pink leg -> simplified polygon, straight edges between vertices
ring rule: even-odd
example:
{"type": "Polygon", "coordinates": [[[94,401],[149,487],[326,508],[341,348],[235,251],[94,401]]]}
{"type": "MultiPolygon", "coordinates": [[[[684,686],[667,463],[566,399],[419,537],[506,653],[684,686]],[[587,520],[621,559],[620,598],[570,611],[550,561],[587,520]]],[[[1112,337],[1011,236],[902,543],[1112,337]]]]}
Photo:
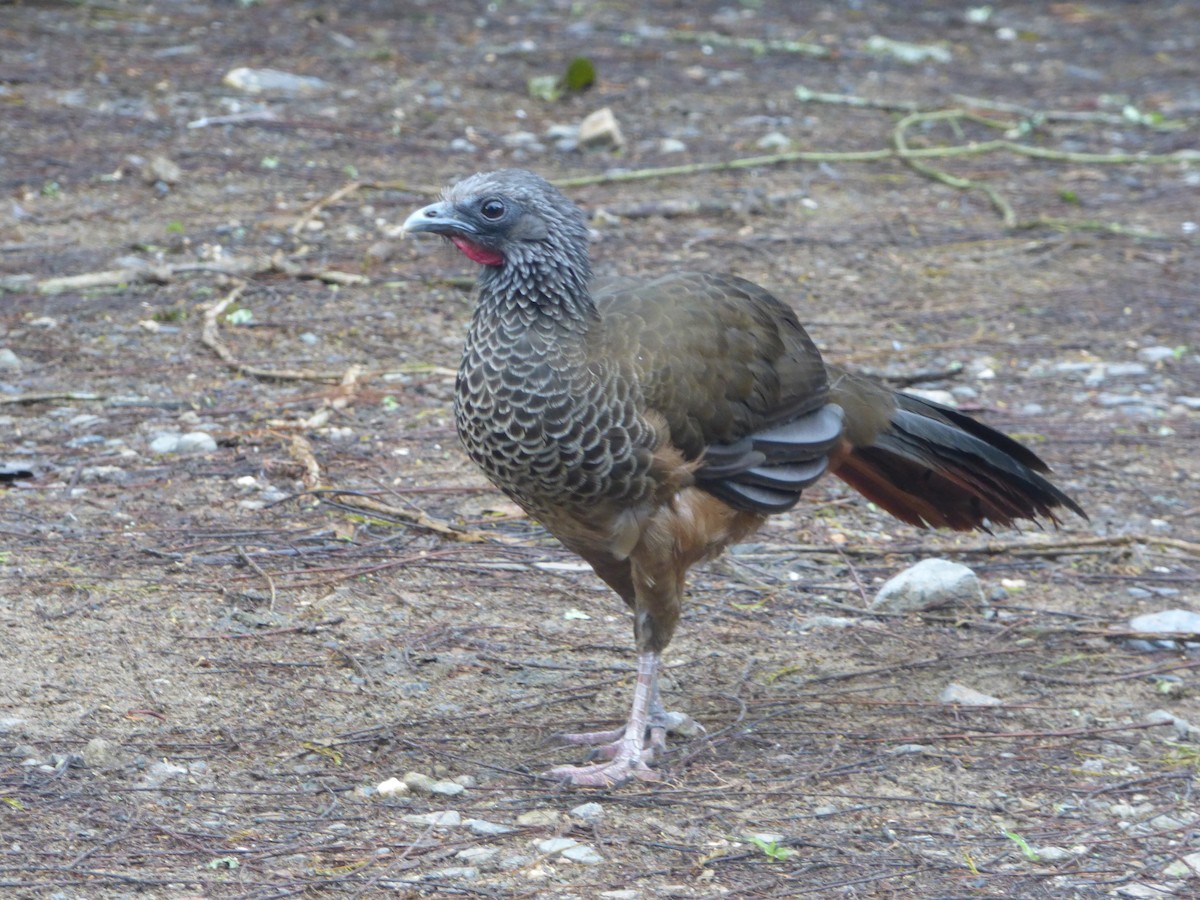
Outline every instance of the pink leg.
{"type": "Polygon", "coordinates": [[[562,738],[570,743],[599,744],[595,755],[609,761],[595,765],[555,767],[546,776],[581,786],[611,787],[635,778],[651,781],[661,778],[647,764],[653,760],[655,751],[664,752],[666,731],[691,723],[695,730],[700,727],[679,713],[668,713],[662,708],[658,690],[659,654],[647,651],[638,654],[638,671],[633,703],[626,727],[614,731],[566,735],[562,738]],[[648,729],[651,747],[645,747],[648,729]]]}

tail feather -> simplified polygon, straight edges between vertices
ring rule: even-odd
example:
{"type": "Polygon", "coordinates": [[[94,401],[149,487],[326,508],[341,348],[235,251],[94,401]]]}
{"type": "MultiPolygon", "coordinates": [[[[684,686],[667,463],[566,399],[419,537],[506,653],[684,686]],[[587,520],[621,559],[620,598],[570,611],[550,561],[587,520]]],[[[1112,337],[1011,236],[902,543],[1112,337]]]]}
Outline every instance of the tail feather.
{"type": "Polygon", "coordinates": [[[1060,508],[1068,509],[1087,518],[1076,502],[1040,474],[1049,468],[1036,454],[1013,439],[957,411],[910,396],[896,394],[896,407],[886,428],[867,445],[850,447],[837,461],[833,473],[892,515],[910,524],[963,530],[986,529],[991,525],[1008,526],[1021,519],[1045,519],[1058,525],[1060,508]]]}

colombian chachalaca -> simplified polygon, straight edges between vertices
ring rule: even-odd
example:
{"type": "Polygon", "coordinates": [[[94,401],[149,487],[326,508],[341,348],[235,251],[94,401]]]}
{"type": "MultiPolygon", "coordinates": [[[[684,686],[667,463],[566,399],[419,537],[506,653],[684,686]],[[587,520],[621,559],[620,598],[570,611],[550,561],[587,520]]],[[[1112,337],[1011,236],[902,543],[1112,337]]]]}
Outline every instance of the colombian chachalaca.
{"type": "Polygon", "coordinates": [[[757,529],[768,515],[790,509],[827,470],[906,523],[966,530],[1043,517],[1057,523],[1056,509],[1083,510],[1040,474],[1048,467],[1025,446],[951,408],[907,395],[825,363],[791,308],[754,283],[735,277],[688,272],[597,288],[592,284],[585,219],[579,208],[541,177],[524,170],[476,174],[446,190],[441,201],[413,212],[404,230],[442,235],[480,266],[478,298],[457,378],[456,425],[467,452],[497,486],[589,565],[633,610],[638,663],[633,706],[626,726],[610,732],[565,736],[571,742],[597,744],[601,764],[555,768],[548,774],[583,786],[657,777],[648,764],[665,749],[665,733],[687,718],[664,710],[659,698],[657,667],[680,617],[686,571],[757,529]]]}

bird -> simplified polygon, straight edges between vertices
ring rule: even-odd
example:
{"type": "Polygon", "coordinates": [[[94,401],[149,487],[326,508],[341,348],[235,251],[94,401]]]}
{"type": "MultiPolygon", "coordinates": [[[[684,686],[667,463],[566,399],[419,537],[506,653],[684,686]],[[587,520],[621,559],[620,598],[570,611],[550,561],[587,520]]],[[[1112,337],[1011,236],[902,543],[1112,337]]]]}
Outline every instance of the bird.
{"type": "Polygon", "coordinates": [[[633,701],[626,724],[611,731],[562,735],[570,744],[593,745],[590,763],[555,767],[545,775],[568,785],[607,788],[633,780],[658,781],[668,732],[697,733],[690,717],[664,709],[659,688],[660,661],[681,619],[687,570],[753,533],[770,516],[795,508],[803,492],[828,473],[847,483],[882,509],[912,526],[987,530],[1026,519],[1060,524],[1061,509],[1087,517],[1080,505],[1046,478],[1047,464],[1021,443],[961,412],[827,363],[789,305],[756,284],[736,276],[687,271],[593,283],[586,218],[581,208],[533,171],[510,169],[473,174],[445,189],[438,201],[411,212],[401,230],[442,236],[478,266],[476,301],[456,379],[454,422],[466,452],[496,486],[592,568],[632,611],[637,662],[633,701]]]}

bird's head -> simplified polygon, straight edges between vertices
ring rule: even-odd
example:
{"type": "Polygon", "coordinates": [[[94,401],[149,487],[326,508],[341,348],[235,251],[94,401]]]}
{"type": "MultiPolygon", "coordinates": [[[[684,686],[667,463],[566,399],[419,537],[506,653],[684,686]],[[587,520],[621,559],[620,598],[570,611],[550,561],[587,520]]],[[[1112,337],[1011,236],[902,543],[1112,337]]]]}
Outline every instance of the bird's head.
{"type": "Polygon", "coordinates": [[[448,239],[467,256],[487,269],[508,269],[527,277],[544,278],[564,275],[568,269],[585,283],[588,277],[587,229],[581,210],[544,179],[529,171],[512,169],[472,175],[444,191],[441,200],[411,213],[403,225],[405,233],[435,233],[448,239]]]}

